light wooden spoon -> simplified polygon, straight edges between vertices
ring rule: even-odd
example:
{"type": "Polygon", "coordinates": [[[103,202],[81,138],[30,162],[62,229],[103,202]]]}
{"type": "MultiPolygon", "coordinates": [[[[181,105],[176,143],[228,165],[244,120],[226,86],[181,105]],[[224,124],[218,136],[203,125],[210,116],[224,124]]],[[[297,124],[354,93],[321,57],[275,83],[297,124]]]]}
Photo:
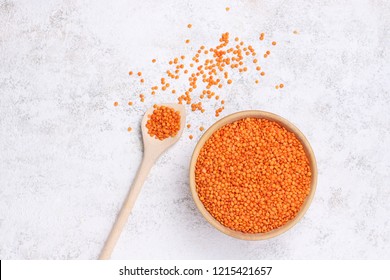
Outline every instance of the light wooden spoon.
{"type": "Polygon", "coordinates": [[[146,124],[154,109],[153,107],[149,108],[142,119],[141,126],[144,148],[144,152],[143,159],[131,188],[113,227],[100,254],[99,259],[109,259],[130,214],[143,184],[146,179],[149,172],[152,167],[161,154],[178,141],[183,131],[185,123],[185,109],[184,105],[176,104],[160,104],[172,108],[179,112],[181,117],[180,122],[180,129],[175,137],[170,137],[162,141],[150,136],[147,132],[146,124]]]}

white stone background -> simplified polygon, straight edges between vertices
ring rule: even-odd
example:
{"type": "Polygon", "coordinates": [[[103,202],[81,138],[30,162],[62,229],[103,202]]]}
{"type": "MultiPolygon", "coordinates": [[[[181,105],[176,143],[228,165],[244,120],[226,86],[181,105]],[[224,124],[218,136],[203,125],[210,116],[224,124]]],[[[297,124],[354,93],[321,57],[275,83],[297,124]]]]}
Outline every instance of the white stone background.
{"type": "MultiPolygon", "coordinates": [[[[166,68],[169,59],[182,54],[189,57],[199,45],[215,46],[221,33],[227,31],[253,45],[261,53],[267,49],[272,40],[279,42],[262,66],[267,73],[260,85],[254,85],[255,73],[235,74],[232,87],[225,87],[222,93],[227,102],[223,116],[240,110],[257,109],[274,112],[288,119],[300,128],[310,141],[317,158],[319,174],[318,188],[313,203],[304,218],[291,230],[273,239],[251,242],[233,239],[219,232],[206,222],[196,208],[189,191],[188,176],[190,157],[200,133],[197,129],[200,125],[209,126],[216,120],[211,111],[204,114],[188,112],[188,118],[192,126],[178,143],[158,160],[142,190],[133,212],[113,254],[113,259],[390,259],[390,99],[389,90],[390,2],[385,0],[261,1],[124,1],[26,1],[0,0],[0,259],[96,259],[100,251],[130,186],[142,157],[142,146],[139,124],[144,110],[156,102],[172,102],[173,94],[161,94],[152,99],[148,93],[144,104],[137,101],[136,96],[159,79],[166,68]],[[127,75],[128,70],[143,71],[147,83],[143,87],[127,75]],[[286,85],[283,90],[276,91],[273,86],[281,81],[286,85]],[[266,32],[266,40],[262,43],[258,40],[259,32],[266,32]],[[124,105],[129,99],[137,102],[133,108],[124,105]],[[119,101],[121,105],[114,109],[113,101],[119,101]],[[129,134],[126,129],[131,125],[135,130],[129,134]],[[187,137],[191,132],[196,136],[192,141],[187,137]],[[186,38],[191,39],[191,45],[183,44],[186,38]],[[194,25],[192,29],[185,28],[189,22],[194,25]],[[152,58],[158,58],[156,65],[151,63],[152,58]]],[[[210,101],[205,107],[215,106],[210,101]]]]}

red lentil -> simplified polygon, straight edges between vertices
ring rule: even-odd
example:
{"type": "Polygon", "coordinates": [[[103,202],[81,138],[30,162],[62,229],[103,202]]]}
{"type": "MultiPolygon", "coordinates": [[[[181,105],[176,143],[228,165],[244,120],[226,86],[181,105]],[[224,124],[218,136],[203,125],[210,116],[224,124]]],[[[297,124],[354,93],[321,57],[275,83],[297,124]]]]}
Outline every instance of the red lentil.
{"type": "Polygon", "coordinates": [[[146,124],[147,130],[148,128],[148,133],[151,137],[155,137],[156,139],[163,140],[169,137],[173,137],[177,135],[177,134],[180,129],[180,113],[172,108],[166,106],[162,106],[154,105],[154,109],[152,114],[150,115],[148,120],[146,124]]]}
{"type": "Polygon", "coordinates": [[[260,36],[260,40],[264,40],[264,38],[265,34],[263,33],[261,33],[260,36]]]}
{"type": "Polygon", "coordinates": [[[233,230],[249,233],[267,232],[282,226],[295,217],[310,192],[311,172],[307,158],[302,145],[295,135],[275,122],[264,119],[246,118],[224,126],[217,131],[206,141],[199,154],[195,169],[195,179],[199,198],[209,213],[223,225],[233,230]]]}
{"type": "MultiPolygon", "coordinates": [[[[251,45],[246,43],[238,37],[230,40],[230,34],[227,31],[220,36],[218,44],[209,48],[203,45],[194,50],[190,58],[190,63],[185,63],[185,56],[181,55],[168,60],[169,65],[161,79],[161,87],[155,85],[150,88],[151,95],[156,95],[160,91],[168,91],[175,95],[178,91],[177,102],[180,104],[185,104],[190,105],[192,111],[206,112],[202,104],[198,99],[209,100],[215,99],[219,104],[219,100],[223,98],[223,92],[221,91],[225,83],[232,86],[235,76],[228,72],[236,70],[239,73],[244,73],[256,69],[262,77],[265,74],[259,64],[261,57],[266,57],[271,54],[269,50],[262,55],[257,55],[255,48],[251,45]],[[169,90],[176,85],[168,80],[178,80],[184,74],[188,82],[185,88],[178,90],[175,89],[169,90]]],[[[220,108],[215,108],[215,116],[219,117],[224,109],[223,105],[226,101],[223,101],[220,108]]],[[[138,75],[141,83],[146,82],[141,72],[134,72],[138,75]]],[[[145,102],[145,95],[141,94],[139,101],[145,102]]],[[[260,40],[264,40],[266,33],[260,33],[260,40]]],[[[151,62],[156,63],[158,58],[153,58],[151,62]]],[[[188,23],[187,27],[192,29],[192,24],[188,23]]],[[[190,38],[184,41],[190,44],[190,38]]],[[[276,42],[272,40],[271,44],[275,46],[276,42]]],[[[129,75],[133,75],[134,71],[129,71],[129,75]]],[[[254,83],[259,84],[259,78],[254,83]]]]}

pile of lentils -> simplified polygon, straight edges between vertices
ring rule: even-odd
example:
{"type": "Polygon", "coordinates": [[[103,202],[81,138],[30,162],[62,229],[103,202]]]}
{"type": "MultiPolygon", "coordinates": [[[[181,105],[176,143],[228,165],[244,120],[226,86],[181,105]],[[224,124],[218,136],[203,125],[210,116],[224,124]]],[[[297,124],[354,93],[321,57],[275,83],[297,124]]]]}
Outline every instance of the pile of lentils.
{"type": "Polygon", "coordinates": [[[209,213],[223,225],[233,230],[248,233],[265,233],[282,226],[295,217],[299,211],[310,191],[311,177],[311,172],[308,159],[301,143],[294,134],[275,122],[269,120],[256,118],[246,118],[226,125],[218,130],[206,141],[199,154],[195,170],[195,176],[197,192],[200,199],[209,213]]]}

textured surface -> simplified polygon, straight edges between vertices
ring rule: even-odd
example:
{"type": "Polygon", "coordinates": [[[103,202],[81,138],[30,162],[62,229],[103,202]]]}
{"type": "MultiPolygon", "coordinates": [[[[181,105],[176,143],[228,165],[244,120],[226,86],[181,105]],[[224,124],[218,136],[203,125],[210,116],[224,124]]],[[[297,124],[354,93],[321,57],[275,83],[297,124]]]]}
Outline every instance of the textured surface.
{"type": "Polygon", "coordinates": [[[190,195],[188,183],[188,168],[191,154],[199,136],[198,125],[210,126],[215,120],[211,113],[202,115],[191,113],[188,117],[193,126],[194,140],[188,140],[189,132],[167,153],[159,159],[141,193],[133,213],[112,257],[119,259],[231,259],[379,259],[390,258],[390,101],[389,84],[390,7],[388,1],[178,1],[0,1],[0,259],[93,259],[97,257],[139,165],[142,152],[139,124],[143,111],[155,102],[173,101],[173,95],[147,97],[145,104],[136,103],[133,109],[123,105],[160,77],[168,60],[176,55],[187,54],[200,44],[215,45],[221,33],[227,31],[257,45],[259,31],[279,42],[265,66],[267,74],[261,85],[254,85],[253,73],[239,79],[225,92],[227,104],[223,115],[246,109],[261,109],[279,114],[297,125],[310,141],[317,157],[319,173],[318,189],[312,205],[303,220],[287,233],[267,241],[249,242],[232,239],[211,227],[197,211],[190,195]],[[147,84],[143,88],[127,76],[129,70],[143,70],[147,84]],[[277,92],[272,86],[283,81],[286,88],[277,92]],[[125,130],[128,126],[135,128],[130,134],[125,130]],[[186,38],[192,39],[190,45],[183,44],[186,38]],[[115,100],[121,103],[116,109],[112,105],[115,100]],[[150,61],[153,57],[159,60],[154,66],[150,61]],[[194,24],[192,29],[185,28],[188,23],[194,24]]]}

